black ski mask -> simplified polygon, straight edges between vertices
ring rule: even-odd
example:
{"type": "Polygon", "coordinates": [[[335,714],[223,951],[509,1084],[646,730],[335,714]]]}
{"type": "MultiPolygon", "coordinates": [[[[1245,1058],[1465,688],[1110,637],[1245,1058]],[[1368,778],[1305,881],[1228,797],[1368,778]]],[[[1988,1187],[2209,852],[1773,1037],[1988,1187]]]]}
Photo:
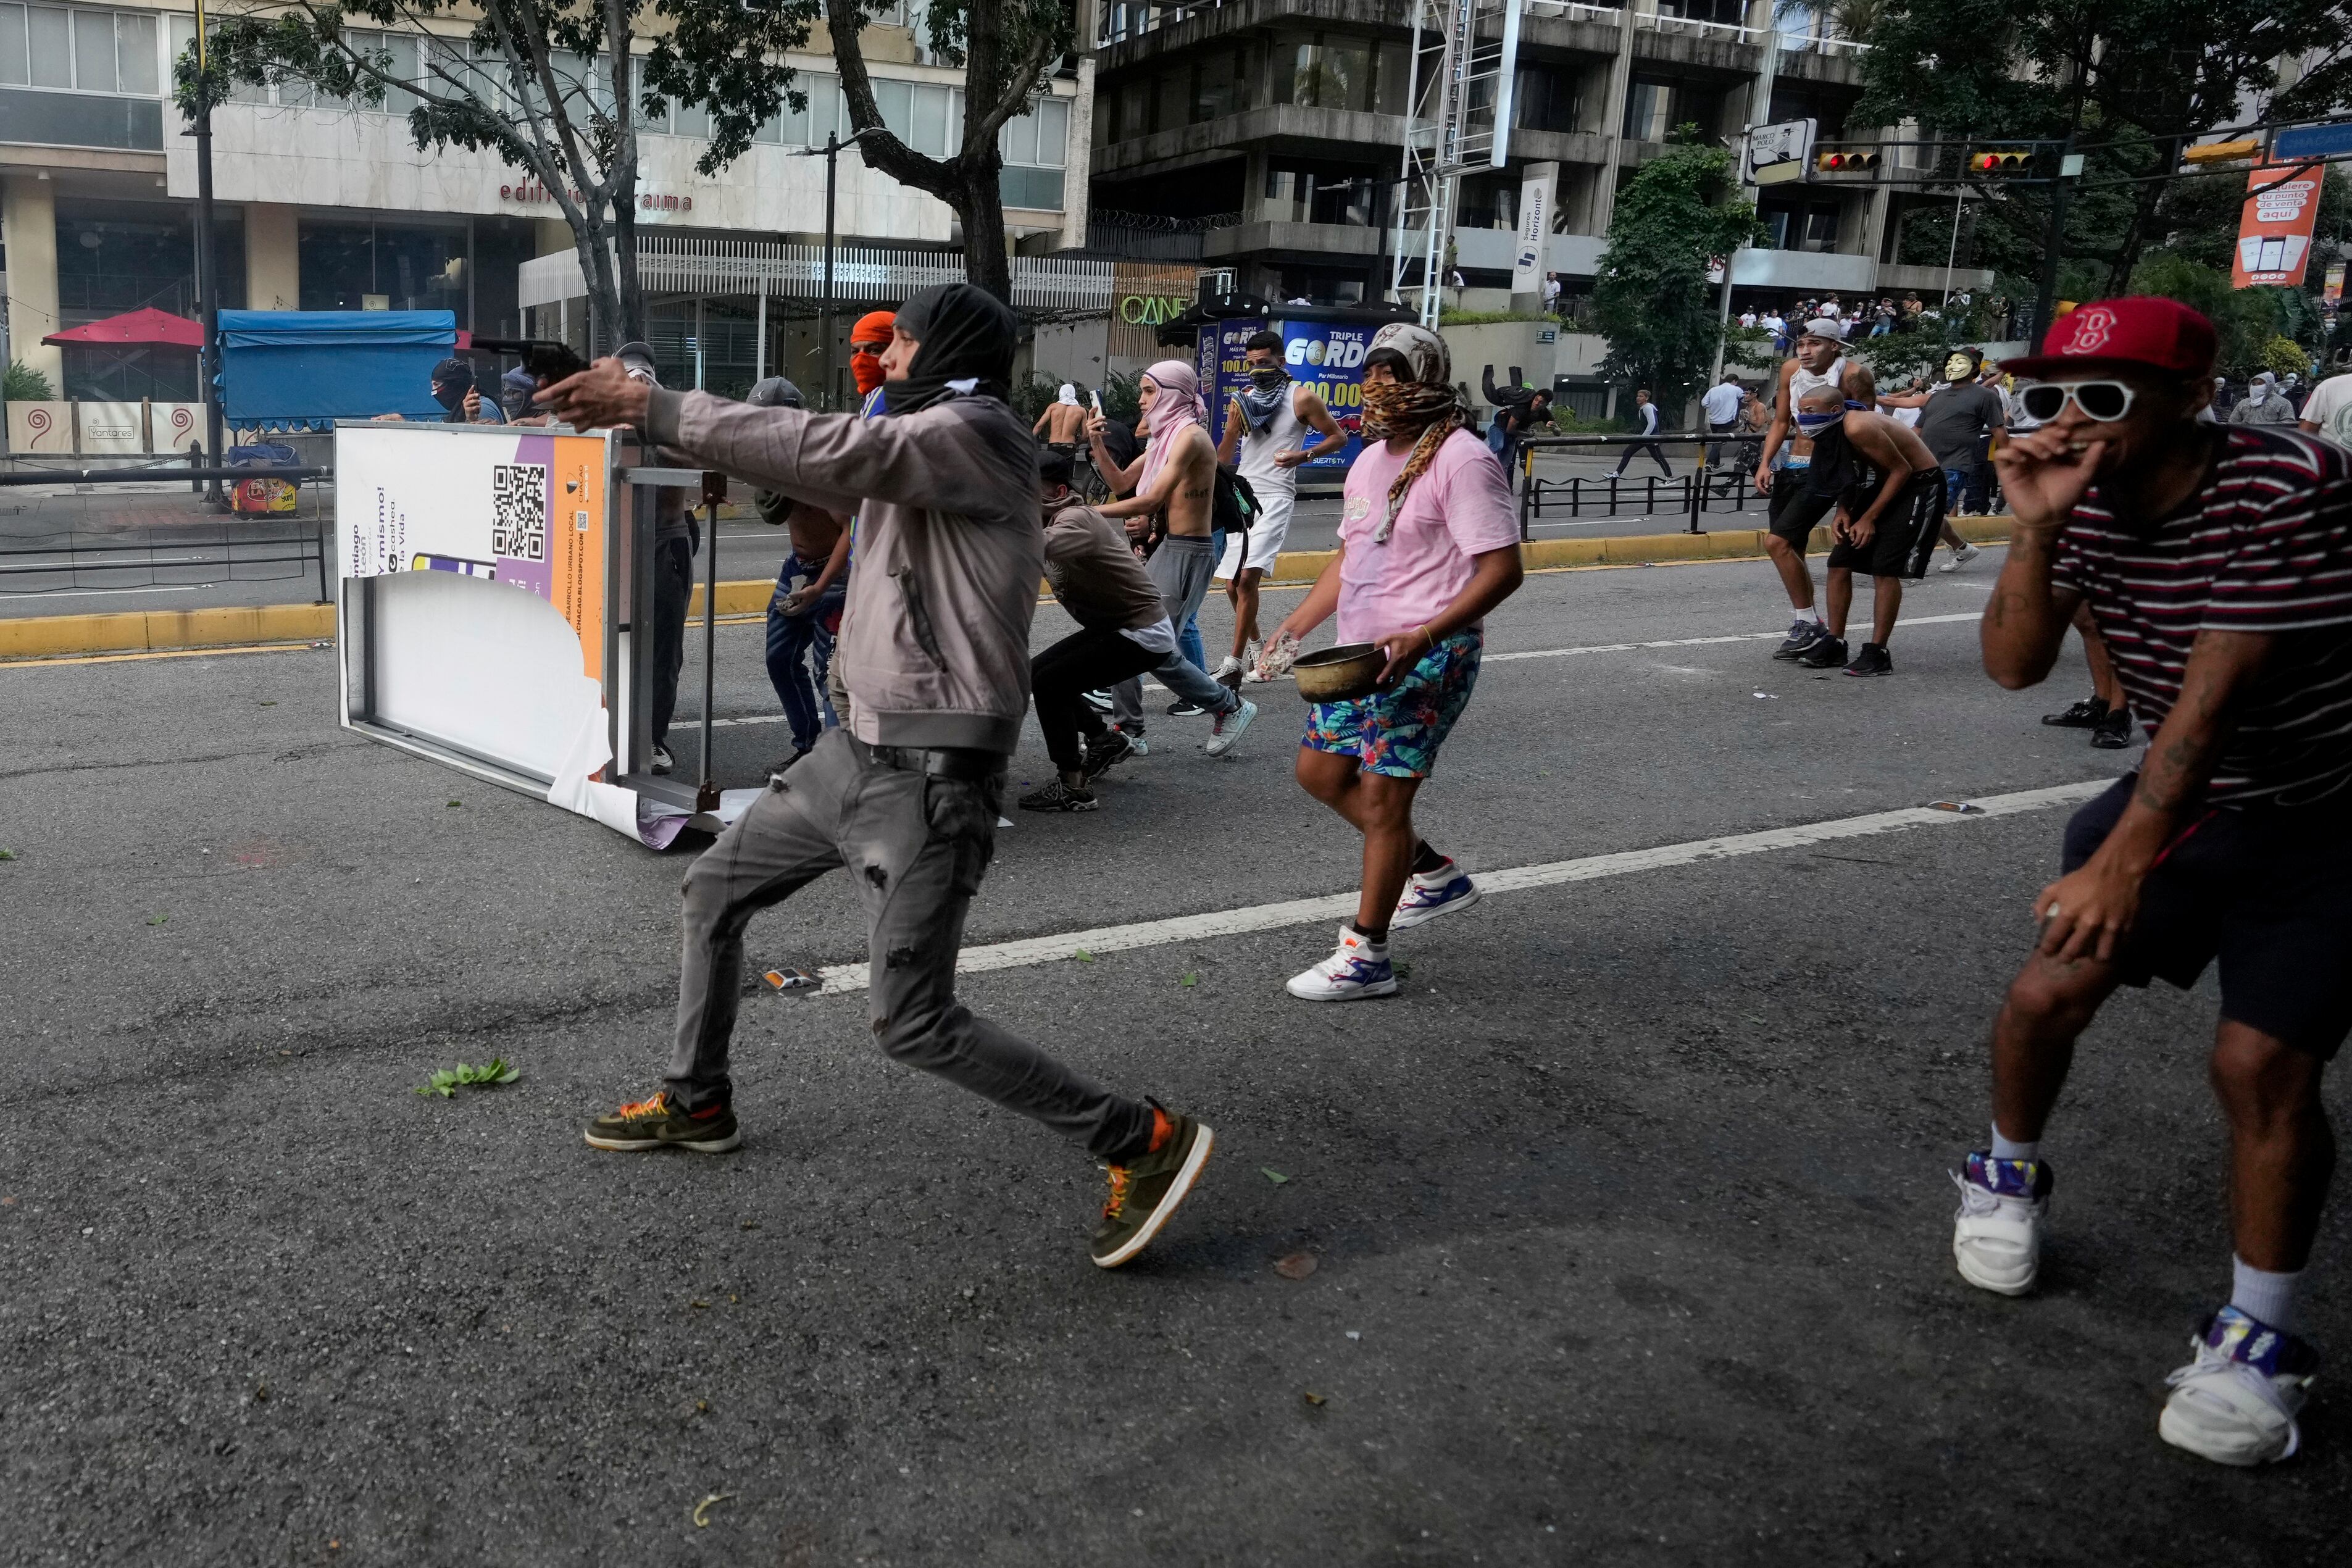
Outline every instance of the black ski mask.
{"type": "Polygon", "coordinates": [[[918,293],[896,312],[897,329],[920,344],[906,378],[883,384],[885,407],[892,416],[914,412],[951,395],[982,395],[1009,402],[1009,381],[1016,346],[1017,321],[1008,306],[972,284],[938,285],[918,293]]]}

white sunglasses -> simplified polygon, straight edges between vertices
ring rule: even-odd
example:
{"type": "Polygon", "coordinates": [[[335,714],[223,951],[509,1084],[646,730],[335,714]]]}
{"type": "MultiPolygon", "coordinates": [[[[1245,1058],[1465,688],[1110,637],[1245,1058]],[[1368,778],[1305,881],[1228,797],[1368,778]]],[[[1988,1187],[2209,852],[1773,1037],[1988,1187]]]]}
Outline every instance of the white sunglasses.
{"type": "Polygon", "coordinates": [[[2137,395],[2130,385],[2116,380],[2092,380],[2069,383],[2041,383],[2023,387],[2018,395],[2021,406],[2028,416],[2043,424],[2056,419],[2070,400],[2086,418],[2097,422],[2114,422],[2126,417],[2137,395]]]}

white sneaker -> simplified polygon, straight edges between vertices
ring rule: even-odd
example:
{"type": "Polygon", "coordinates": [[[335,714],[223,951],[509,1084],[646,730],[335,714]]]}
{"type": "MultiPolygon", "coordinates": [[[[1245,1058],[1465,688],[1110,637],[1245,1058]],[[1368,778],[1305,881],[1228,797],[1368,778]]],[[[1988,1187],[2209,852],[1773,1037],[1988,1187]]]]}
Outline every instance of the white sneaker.
{"type": "Polygon", "coordinates": [[[1960,549],[1952,552],[1948,560],[1938,569],[1940,573],[1950,574],[1977,558],[1982,552],[1979,547],[1972,543],[1966,543],[1960,549]]]}
{"type": "Polygon", "coordinates": [[[2053,1179],[2046,1163],[1993,1159],[1988,1152],[1969,1152],[1965,1172],[1953,1175],[1961,1194],[1952,1245],[1958,1268],[1966,1281],[1982,1289],[2012,1297],[2026,1293],[2036,1280],[2042,1227],[2046,1218],[2053,1179]]]}
{"type": "Polygon", "coordinates": [[[2299,1448],[2297,1416],[2316,1371],[2317,1355],[2306,1342],[2269,1326],[2231,1306],[2216,1313],[2192,1344],[2193,1361],[2168,1374],[2171,1392],[2159,1419],[2159,1436],[2167,1443],[2217,1463],[2245,1468],[2291,1458],[2299,1448]]]}
{"type": "Polygon", "coordinates": [[[1409,878],[1391,921],[1391,929],[1410,929],[1475,903],[1480,896],[1475,882],[1450,859],[1441,870],[1427,874],[1414,873],[1409,878]]]}
{"type": "Polygon", "coordinates": [[[1375,944],[1348,923],[1340,928],[1339,944],[1332,956],[1287,981],[1285,988],[1295,997],[1313,1001],[1338,1002],[1393,994],[1398,988],[1385,943],[1375,944]]]}
{"type": "Polygon", "coordinates": [[[667,774],[672,771],[674,763],[671,754],[662,745],[656,744],[651,748],[650,771],[656,774],[667,774]]]}
{"type": "Polygon", "coordinates": [[[1204,749],[1210,756],[1222,756],[1232,749],[1259,710],[1255,702],[1244,699],[1236,709],[1218,717],[1213,721],[1211,737],[1205,743],[1204,749]]]}
{"type": "Polygon", "coordinates": [[[1244,660],[1239,657],[1229,654],[1211,674],[1213,679],[1222,683],[1230,684],[1241,676],[1244,667],[1244,660]]]}

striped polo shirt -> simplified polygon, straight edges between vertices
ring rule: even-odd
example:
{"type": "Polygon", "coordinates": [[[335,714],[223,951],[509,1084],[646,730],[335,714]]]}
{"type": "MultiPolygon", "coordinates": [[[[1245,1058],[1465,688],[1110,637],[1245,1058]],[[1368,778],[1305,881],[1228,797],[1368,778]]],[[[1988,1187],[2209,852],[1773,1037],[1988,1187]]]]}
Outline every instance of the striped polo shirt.
{"type": "Polygon", "coordinates": [[[2176,702],[2192,642],[2202,629],[2274,634],[2281,642],[2243,698],[2205,797],[2213,805],[2305,805],[2330,796],[2352,781],[2352,453],[2317,437],[2274,427],[2234,426],[2219,433],[2223,447],[2207,485],[2174,513],[2150,525],[2116,517],[2095,485],[2074,509],[2055,542],[2053,583],[2083,593],[2137,714],[2154,733],[2176,702]]]}

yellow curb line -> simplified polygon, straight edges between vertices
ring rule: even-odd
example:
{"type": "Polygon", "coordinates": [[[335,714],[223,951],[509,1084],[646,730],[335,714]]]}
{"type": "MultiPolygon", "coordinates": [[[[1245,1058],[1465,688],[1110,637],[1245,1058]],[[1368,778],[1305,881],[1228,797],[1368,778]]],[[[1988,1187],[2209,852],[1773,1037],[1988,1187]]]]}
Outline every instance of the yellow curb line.
{"type": "MultiPolygon", "coordinates": [[[[0,662],[56,664],[232,650],[263,651],[301,647],[334,637],[334,606],[328,605],[277,605],[0,619],[0,662]]],[[[1534,572],[1759,559],[1765,554],[1765,530],[1735,530],[1698,534],[1653,534],[1531,542],[1522,547],[1525,565],[1534,572]]],[[[774,586],[769,580],[724,582],[718,585],[718,612],[723,617],[756,617],[764,613],[774,586]]],[[[1311,584],[1336,552],[1284,552],[1265,582],[1268,588],[1311,584]]],[[[2006,542],[2011,520],[1998,517],[1956,520],[1960,534],[1975,542],[2006,542]]],[[[1808,553],[1824,553],[1830,546],[1827,529],[1815,530],[1808,553]]],[[[688,618],[701,615],[702,587],[698,584],[688,618]]]]}

